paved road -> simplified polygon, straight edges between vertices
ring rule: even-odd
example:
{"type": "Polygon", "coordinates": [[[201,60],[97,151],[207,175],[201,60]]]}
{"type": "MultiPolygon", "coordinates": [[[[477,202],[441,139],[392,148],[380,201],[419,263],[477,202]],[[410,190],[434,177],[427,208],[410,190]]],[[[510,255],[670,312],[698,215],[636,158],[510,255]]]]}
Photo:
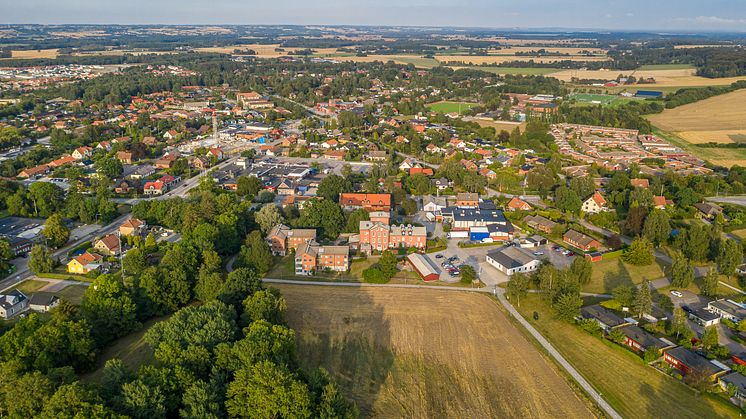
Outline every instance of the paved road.
{"type": "Polygon", "coordinates": [[[322,286],[365,287],[396,288],[423,288],[447,291],[461,291],[490,293],[494,293],[498,298],[500,302],[511,314],[515,318],[522,324],[547,351],[573,378],[593,399],[598,405],[602,409],[611,417],[617,419],[621,419],[621,416],[614,410],[582,375],[529,323],[525,320],[522,316],[507,300],[504,295],[504,290],[498,287],[491,289],[489,287],[483,288],[449,287],[444,287],[424,285],[390,284],[374,284],[362,283],[340,282],[301,281],[264,278],[263,282],[267,283],[322,286]]]}
{"type": "Polygon", "coordinates": [[[746,195],[734,195],[732,196],[724,196],[710,197],[704,198],[708,201],[731,204],[737,205],[746,206],[746,195]]]}

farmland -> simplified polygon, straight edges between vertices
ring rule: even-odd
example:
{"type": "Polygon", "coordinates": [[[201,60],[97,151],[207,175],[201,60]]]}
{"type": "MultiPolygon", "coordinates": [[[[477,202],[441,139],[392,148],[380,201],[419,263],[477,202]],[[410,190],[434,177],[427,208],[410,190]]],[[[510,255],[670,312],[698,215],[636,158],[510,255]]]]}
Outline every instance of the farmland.
{"type": "Polygon", "coordinates": [[[561,70],[554,68],[544,68],[518,67],[472,66],[455,66],[454,69],[466,68],[476,70],[478,70],[500,75],[544,75],[556,72],[561,70]]]}
{"type": "Polygon", "coordinates": [[[11,59],[42,59],[44,58],[53,59],[57,58],[58,54],[58,49],[44,49],[40,50],[11,50],[11,59]]]}
{"type": "Polygon", "coordinates": [[[567,383],[507,319],[492,300],[483,295],[429,290],[295,286],[283,285],[279,287],[288,302],[287,321],[296,331],[301,365],[308,370],[321,366],[331,371],[346,394],[357,402],[364,416],[381,417],[590,417],[591,413],[567,383]]]}
{"type": "Polygon", "coordinates": [[[697,418],[734,417],[738,415],[737,408],[722,400],[709,396],[696,395],[694,390],[646,365],[639,356],[609,341],[592,336],[578,327],[554,318],[546,303],[539,296],[531,295],[521,300],[519,310],[543,336],[547,338],[604,397],[623,417],[660,417],[697,418]],[[533,320],[532,315],[534,311],[539,312],[539,321],[533,320]]]}
{"type": "Polygon", "coordinates": [[[431,111],[441,113],[462,113],[467,110],[475,106],[479,105],[475,103],[462,102],[458,102],[442,101],[426,105],[431,111]]]}
{"type": "Polygon", "coordinates": [[[606,61],[610,58],[603,56],[586,56],[582,55],[560,56],[545,56],[513,55],[483,55],[479,56],[473,55],[436,55],[437,60],[444,63],[455,62],[461,62],[474,65],[489,64],[499,64],[507,62],[511,62],[532,61],[538,63],[552,63],[560,61],[606,61]]]}
{"type": "Polygon", "coordinates": [[[667,68],[658,66],[658,69],[648,70],[623,71],[619,70],[564,70],[549,74],[549,76],[557,78],[563,81],[570,81],[574,78],[587,79],[614,80],[619,74],[632,75],[638,79],[645,78],[654,78],[656,83],[650,84],[629,85],[624,86],[632,90],[641,89],[658,89],[666,87],[675,87],[679,88],[688,87],[697,87],[723,85],[729,85],[736,81],[746,79],[745,77],[714,78],[714,79],[697,76],[695,74],[696,70],[692,68],[681,68],[681,66],[671,67],[667,68]]]}

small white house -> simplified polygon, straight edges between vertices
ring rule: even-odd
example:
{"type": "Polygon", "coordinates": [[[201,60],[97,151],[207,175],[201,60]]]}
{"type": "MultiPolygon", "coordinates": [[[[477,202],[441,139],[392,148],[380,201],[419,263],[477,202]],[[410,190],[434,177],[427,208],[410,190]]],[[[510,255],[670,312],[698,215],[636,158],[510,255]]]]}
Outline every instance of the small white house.
{"type": "Polygon", "coordinates": [[[29,301],[25,294],[18,290],[14,290],[6,294],[0,295],[0,316],[6,319],[9,319],[25,310],[28,307],[29,301]]]}
{"type": "Polygon", "coordinates": [[[541,264],[541,260],[537,258],[529,251],[516,246],[508,246],[488,253],[486,257],[486,261],[495,268],[509,276],[515,273],[528,273],[537,270],[541,264]]]}
{"type": "Polygon", "coordinates": [[[29,304],[29,308],[34,311],[41,312],[47,312],[53,308],[59,305],[60,299],[55,295],[50,293],[44,292],[37,292],[30,297],[29,304]]]}

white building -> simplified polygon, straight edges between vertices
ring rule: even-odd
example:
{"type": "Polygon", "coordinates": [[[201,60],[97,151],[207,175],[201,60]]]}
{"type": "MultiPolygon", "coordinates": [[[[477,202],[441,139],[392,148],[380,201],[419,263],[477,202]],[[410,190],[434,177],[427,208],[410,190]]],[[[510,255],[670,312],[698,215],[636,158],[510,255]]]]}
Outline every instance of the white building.
{"type": "Polygon", "coordinates": [[[509,276],[515,273],[528,273],[537,270],[542,262],[529,251],[515,246],[508,246],[488,253],[486,257],[486,261],[495,268],[509,276]]]}

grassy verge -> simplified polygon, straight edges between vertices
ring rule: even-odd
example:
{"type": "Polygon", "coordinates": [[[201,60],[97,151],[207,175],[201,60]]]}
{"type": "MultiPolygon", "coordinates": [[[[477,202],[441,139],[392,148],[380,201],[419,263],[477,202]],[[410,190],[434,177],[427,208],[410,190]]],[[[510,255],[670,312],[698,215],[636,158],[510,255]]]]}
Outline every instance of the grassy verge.
{"type": "Polygon", "coordinates": [[[86,282],[91,282],[94,280],[86,276],[82,275],[67,273],[39,273],[35,275],[42,278],[46,278],[62,280],[68,280],[86,282]]]}
{"type": "Polygon", "coordinates": [[[49,283],[45,281],[35,280],[27,280],[20,283],[12,289],[16,289],[27,295],[27,296],[36,292],[40,289],[49,284],[49,283]]]}
{"type": "Polygon", "coordinates": [[[521,306],[517,308],[530,323],[559,350],[562,354],[604,397],[623,417],[661,417],[665,416],[681,418],[734,417],[739,413],[736,407],[718,398],[705,395],[697,395],[692,389],[646,365],[639,356],[609,341],[592,336],[574,325],[554,319],[549,307],[537,295],[530,295],[521,300],[521,306]],[[533,311],[539,312],[539,321],[533,321],[533,311]]]}

